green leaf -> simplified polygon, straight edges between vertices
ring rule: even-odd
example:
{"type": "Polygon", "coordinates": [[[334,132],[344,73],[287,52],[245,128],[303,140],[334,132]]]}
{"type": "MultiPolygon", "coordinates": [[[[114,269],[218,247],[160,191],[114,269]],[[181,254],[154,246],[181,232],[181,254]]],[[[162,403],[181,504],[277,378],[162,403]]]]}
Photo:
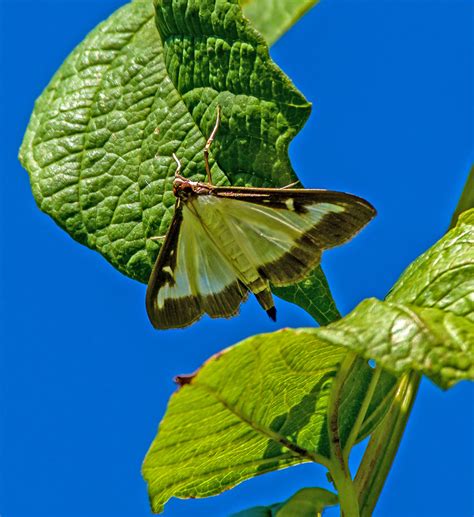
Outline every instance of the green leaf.
{"type": "MultiPolygon", "coordinates": [[[[176,153],[183,163],[183,174],[196,180],[204,180],[203,148],[215,122],[217,104],[222,107],[222,123],[211,151],[213,182],[260,186],[284,186],[296,178],[288,158],[288,145],[310,115],[310,105],[270,58],[265,41],[243,16],[237,0],[164,0],[156,3],[156,20],[150,0],[136,0],[119,10],[92,32],[65,61],[37,102],[20,151],[21,163],[29,171],[33,193],[39,206],[78,241],[99,252],[121,272],[142,282],[147,281],[161,244],[150,237],[166,234],[174,209],[172,182],[176,166],[171,153],[176,153]]],[[[311,281],[285,290],[284,297],[299,303],[324,323],[338,314],[321,270],[316,270],[311,281]]]]}
{"type": "Polygon", "coordinates": [[[327,280],[321,268],[317,267],[306,279],[291,286],[281,287],[272,286],[272,290],[276,295],[285,300],[300,306],[305,310],[317,321],[323,326],[340,318],[340,315],[331,294],[327,280]]]}
{"type": "Polygon", "coordinates": [[[363,302],[345,318],[336,323],[324,328],[318,329],[317,337],[330,343],[348,347],[368,358],[375,359],[379,365],[398,375],[409,370],[415,370],[427,376],[443,388],[448,388],[458,381],[468,379],[474,380],[474,324],[467,319],[438,309],[428,309],[406,304],[396,304],[370,299],[363,302]]]}
{"type": "MultiPolygon", "coordinates": [[[[221,161],[231,173],[230,183],[283,184],[295,180],[287,154],[288,144],[309,115],[310,106],[269,58],[266,45],[244,20],[235,2],[219,0],[212,11],[210,1],[196,3],[207,17],[200,19],[191,2],[174,2],[173,12],[169,1],[158,8],[158,20],[165,25],[176,17],[177,25],[170,26],[180,32],[167,33],[164,52],[154,21],[151,2],[139,0],[125,6],[96,28],[67,59],[37,102],[20,153],[21,162],[30,173],[33,192],[40,208],[51,216],[77,240],[100,252],[116,267],[128,276],[146,282],[159,248],[149,237],[166,233],[175,201],[170,187],[176,166],[171,156],[174,151],[184,163],[184,175],[203,180],[203,147],[215,120],[217,103],[222,104],[224,120],[214,150],[224,147],[221,161]],[[194,67],[194,55],[204,51],[209,55],[200,57],[201,68],[194,67]],[[186,92],[178,91],[170,81],[170,77],[186,88],[186,92]],[[195,32],[188,35],[188,25],[195,22],[195,32]],[[181,63],[176,53],[185,52],[181,63]],[[212,19],[215,27],[205,25],[212,19]],[[185,11],[186,20],[178,14],[185,11]]],[[[213,166],[214,179],[217,183],[228,182],[219,168],[213,166]]]]}
{"type": "Polygon", "coordinates": [[[386,297],[386,301],[406,303],[428,308],[437,308],[469,319],[474,322],[474,302],[473,298],[474,286],[474,208],[462,214],[456,227],[450,231],[430,249],[415,260],[402,275],[386,297]]]}
{"type": "Polygon", "coordinates": [[[443,388],[448,388],[460,380],[474,380],[474,209],[462,214],[456,227],[445,235],[441,240],[409,266],[389,294],[385,302],[370,299],[363,302],[345,318],[316,332],[317,337],[330,343],[350,348],[368,358],[372,358],[395,375],[410,370],[421,372],[443,388]]]}
{"type": "Polygon", "coordinates": [[[276,510],[282,506],[278,503],[273,505],[267,506],[259,506],[253,507],[248,509],[231,515],[231,517],[274,517],[276,510]]]}
{"type": "MultiPolygon", "coordinates": [[[[148,484],[153,511],[160,512],[169,497],[205,497],[219,493],[253,476],[303,462],[313,461],[328,465],[329,449],[326,414],[329,394],[334,377],[347,349],[316,342],[312,330],[283,330],[271,334],[254,336],[212,358],[172,396],[165,416],[143,465],[143,474],[148,484]]],[[[354,411],[361,390],[352,390],[346,394],[345,403],[341,410],[341,437],[347,436],[357,415],[354,411]]]]}
{"type": "MultiPolygon", "coordinates": [[[[368,390],[374,374],[374,369],[370,367],[367,361],[359,359],[355,363],[348,376],[344,378],[343,386],[341,396],[342,401],[338,417],[338,434],[342,448],[345,448],[349,436],[353,429],[353,425],[362,409],[365,399],[368,390]]],[[[390,395],[393,391],[397,379],[391,374],[387,372],[381,372],[373,394],[361,424],[354,441],[359,442],[374,430],[388,410],[390,402],[390,395]]],[[[319,345],[325,341],[318,339],[315,343],[319,345]]]]}
{"type": "MultiPolygon", "coordinates": [[[[296,179],[288,158],[288,144],[304,124],[310,112],[310,105],[278,67],[271,61],[265,41],[243,16],[237,0],[158,0],[156,4],[156,23],[162,39],[165,64],[170,78],[196,124],[204,135],[209,135],[215,121],[216,106],[220,105],[222,109],[222,122],[211,150],[221,169],[226,171],[232,184],[240,184],[284,186],[296,179]]],[[[203,146],[199,145],[192,156],[201,155],[203,146]]],[[[193,142],[184,140],[182,146],[187,149],[193,142]]]]}
{"type": "Polygon", "coordinates": [[[285,502],[275,504],[268,506],[262,506],[251,508],[234,514],[230,517],[314,517],[321,514],[324,509],[338,504],[338,500],[337,495],[327,490],[320,488],[304,488],[297,492],[285,502]]]}
{"type": "Polygon", "coordinates": [[[270,46],[280,37],[301,17],[312,7],[320,1],[318,0],[240,0],[245,14],[264,37],[270,46]]]}
{"type": "Polygon", "coordinates": [[[20,160],[29,173],[34,196],[39,207],[48,214],[75,239],[100,253],[124,274],[146,282],[157,250],[156,244],[146,239],[150,232],[164,233],[169,222],[174,201],[166,176],[172,176],[175,167],[169,158],[169,153],[178,148],[180,138],[189,129],[185,121],[186,111],[169,82],[163,63],[162,48],[154,23],[152,3],[142,0],[126,5],[92,31],[64,62],[36,103],[20,152],[20,160]],[[174,110],[168,110],[168,99],[177,103],[174,110]],[[154,132],[159,126],[165,138],[154,132]],[[153,159],[158,151],[162,158],[153,159]]]}
{"type": "Polygon", "coordinates": [[[327,490],[319,488],[306,488],[299,491],[289,499],[284,504],[276,513],[276,517],[313,517],[317,514],[320,514],[326,507],[337,505],[338,501],[337,495],[327,490]]]}

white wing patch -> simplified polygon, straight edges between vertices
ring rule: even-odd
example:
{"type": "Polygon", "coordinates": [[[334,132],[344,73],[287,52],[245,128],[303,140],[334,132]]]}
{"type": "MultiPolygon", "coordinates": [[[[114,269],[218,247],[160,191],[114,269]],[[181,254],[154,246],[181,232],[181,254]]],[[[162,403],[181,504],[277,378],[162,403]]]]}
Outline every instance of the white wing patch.
{"type": "Polygon", "coordinates": [[[170,297],[179,298],[190,296],[209,295],[222,291],[224,287],[229,285],[236,281],[236,275],[225,257],[214,244],[205,231],[200,222],[188,208],[183,206],[183,219],[176,251],[177,255],[177,262],[173,276],[175,281],[175,285],[165,284],[158,294],[158,307],[162,308],[166,299],[170,297]]]}
{"type": "Polygon", "coordinates": [[[257,284],[262,275],[262,267],[272,265],[266,273],[266,279],[281,285],[290,283],[300,278],[319,262],[321,250],[316,240],[312,241],[310,237],[304,242],[300,242],[302,237],[316,227],[327,214],[344,212],[344,207],[336,204],[324,202],[305,204],[304,209],[298,212],[292,199],[285,200],[286,209],[248,202],[236,199],[213,196],[198,196],[189,201],[190,208],[208,229],[218,248],[222,250],[240,278],[254,292],[253,284],[257,284]],[[277,270],[276,262],[285,260],[287,266],[281,271],[277,270]]]}
{"type": "Polygon", "coordinates": [[[176,264],[173,271],[169,265],[162,268],[164,272],[169,273],[172,279],[161,286],[157,293],[155,305],[155,310],[161,314],[162,328],[178,325],[174,323],[167,324],[168,318],[183,318],[183,326],[191,323],[205,313],[213,317],[227,317],[235,315],[241,302],[247,297],[248,292],[244,285],[240,282],[228,260],[215,245],[198,218],[184,204],[183,209],[183,220],[181,224],[177,246],[172,252],[176,254],[176,264]],[[167,307],[171,302],[172,306],[167,307]]]}

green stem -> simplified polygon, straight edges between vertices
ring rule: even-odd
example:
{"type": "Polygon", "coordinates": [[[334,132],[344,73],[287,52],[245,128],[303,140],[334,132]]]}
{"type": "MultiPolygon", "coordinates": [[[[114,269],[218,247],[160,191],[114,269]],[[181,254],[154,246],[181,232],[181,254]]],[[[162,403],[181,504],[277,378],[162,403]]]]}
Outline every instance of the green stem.
{"type": "Polygon", "coordinates": [[[372,514],[389,472],[400,443],[416,396],[421,377],[417,372],[410,372],[401,377],[393,402],[387,414],[381,424],[372,435],[359,467],[355,480],[355,487],[358,494],[358,500],[361,517],[370,517],[372,514]]]}
{"type": "Polygon", "coordinates": [[[330,454],[331,462],[329,466],[330,474],[338,493],[341,514],[345,517],[359,517],[359,510],[357,493],[349,470],[347,460],[342,450],[340,441],[339,430],[339,412],[341,403],[344,384],[350,374],[352,369],[358,360],[358,356],[352,352],[348,352],[343,361],[339,369],[333,384],[331,391],[328,408],[328,428],[330,444],[330,454]]]}
{"type": "Polygon", "coordinates": [[[331,467],[330,473],[338,494],[341,516],[346,517],[360,517],[357,493],[352,479],[348,470],[347,465],[341,466],[338,462],[334,461],[331,467]]]}
{"type": "Polygon", "coordinates": [[[371,380],[366,392],[363,402],[359,410],[359,412],[343,449],[344,459],[347,464],[348,462],[350,452],[358,437],[360,429],[364,421],[368,409],[377,385],[381,375],[382,369],[378,367],[373,371],[371,380]]]}

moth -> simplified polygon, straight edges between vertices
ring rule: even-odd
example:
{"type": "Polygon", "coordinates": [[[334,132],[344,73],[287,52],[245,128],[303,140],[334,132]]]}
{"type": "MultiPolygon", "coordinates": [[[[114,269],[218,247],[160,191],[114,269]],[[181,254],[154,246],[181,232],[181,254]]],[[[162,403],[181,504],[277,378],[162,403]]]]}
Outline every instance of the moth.
{"type": "Polygon", "coordinates": [[[177,157],[173,154],[177,167],[173,184],[173,192],[176,197],[174,215],[148,282],[146,297],[146,307],[150,321],[155,328],[162,329],[186,327],[207,313],[211,318],[232,317],[238,313],[240,305],[251,291],[272,320],[276,320],[276,311],[270,285],[285,286],[301,281],[320,263],[322,251],[347,242],[375,216],[376,211],[367,201],[350,194],[326,190],[291,188],[294,184],[281,188],[219,187],[213,185],[208,160],[209,149],[219,126],[220,114],[218,109],[216,124],[205,146],[204,155],[207,183],[191,181],[180,175],[181,165],[177,157]]]}

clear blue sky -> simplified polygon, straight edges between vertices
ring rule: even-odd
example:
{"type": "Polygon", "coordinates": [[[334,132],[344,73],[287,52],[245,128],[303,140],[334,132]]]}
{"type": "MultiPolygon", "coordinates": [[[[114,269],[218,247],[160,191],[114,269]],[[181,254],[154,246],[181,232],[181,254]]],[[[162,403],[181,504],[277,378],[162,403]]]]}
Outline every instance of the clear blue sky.
{"type": "MultiPolygon", "coordinates": [[[[27,175],[15,158],[35,100],[68,53],[99,22],[121,5],[121,1],[0,0],[1,103],[0,208],[1,212],[0,361],[0,514],[4,517],[144,517],[149,515],[146,487],[140,475],[141,463],[174,387],[172,376],[195,370],[209,355],[250,335],[283,327],[312,325],[311,319],[296,307],[278,301],[279,321],[273,325],[252,300],[246,304],[239,319],[216,321],[204,320],[186,330],[156,332],[148,323],[144,306],[145,286],[123,277],[98,255],[75,242],[34,206],[27,175]]],[[[346,313],[367,296],[383,297],[405,267],[445,232],[474,155],[473,102],[474,83],[473,8],[472,0],[323,0],[272,48],[272,56],[315,106],[309,122],[291,146],[292,163],[306,186],[344,190],[366,197],[380,211],[376,220],[348,246],[326,253],[323,263],[341,312],[346,313]]],[[[464,383],[445,393],[424,381],[393,469],[377,509],[375,516],[466,516],[474,514],[473,483],[474,389],[464,383]]],[[[164,516],[223,516],[248,506],[283,500],[302,486],[328,486],[322,467],[307,465],[250,480],[214,499],[169,502],[164,516]]]]}

